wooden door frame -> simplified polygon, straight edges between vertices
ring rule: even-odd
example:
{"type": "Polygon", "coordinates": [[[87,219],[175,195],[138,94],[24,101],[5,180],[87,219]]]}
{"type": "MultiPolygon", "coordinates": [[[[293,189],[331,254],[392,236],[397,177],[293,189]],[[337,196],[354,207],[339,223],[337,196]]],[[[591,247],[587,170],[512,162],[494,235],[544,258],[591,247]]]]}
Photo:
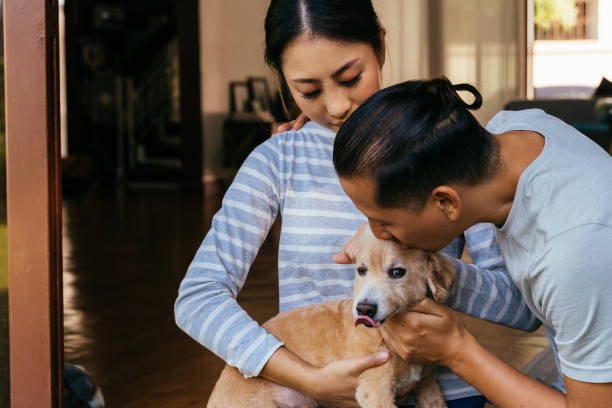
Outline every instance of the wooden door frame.
{"type": "Polygon", "coordinates": [[[519,55],[518,62],[519,84],[519,97],[527,99],[533,99],[534,95],[533,82],[533,53],[534,31],[534,0],[519,0],[518,20],[519,38],[519,55]]]}
{"type": "Polygon", "coordinates": [[[57,0],[4,1],[5,80],[7,175],[7,211],[9,262],[9,316],[11,408],[40,407],[63,408],[63,320],[62,287],[60,141],[59,122],[58,6],[57,0]]]}

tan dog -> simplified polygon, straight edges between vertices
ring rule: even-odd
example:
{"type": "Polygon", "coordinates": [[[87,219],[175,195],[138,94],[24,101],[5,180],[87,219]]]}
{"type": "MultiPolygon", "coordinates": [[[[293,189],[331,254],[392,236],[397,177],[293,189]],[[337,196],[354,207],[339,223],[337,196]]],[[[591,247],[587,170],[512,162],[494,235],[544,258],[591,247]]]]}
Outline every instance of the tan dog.
{"type": "MultiPolygon", "coordinates": [[[[451,261],[439,254],[401,248],[396,242],[380,240],[373,235],[368,225],[364,224],[345,246],[344,251],[356,264],[353,299],[315,304],[282,313],[262,325],[285,344],[287,348],[313,365],[324,366],[333,361],[360,356],[387,349],[378,331],[368,327],[378,327],[390,316],[409,309],[429,294],[439,303],[446,299],[454,282],[454,269],[451,261]]],[[[391,353],[391,359],[381,366],[366,370],[360,376],[356,396],[357,402],[363,407],[394,407],[397,391],[418,381],[414,394],[418,407],[446,407],[442,393],[435,377],[435,366],[408,365],[395,354],[391,353]]],[[[259,378],[246,379],[234,367],[225,366],[208,402],[208,408],[297,407],[316,407],[317,402],[299,392],[259,378]]]]}

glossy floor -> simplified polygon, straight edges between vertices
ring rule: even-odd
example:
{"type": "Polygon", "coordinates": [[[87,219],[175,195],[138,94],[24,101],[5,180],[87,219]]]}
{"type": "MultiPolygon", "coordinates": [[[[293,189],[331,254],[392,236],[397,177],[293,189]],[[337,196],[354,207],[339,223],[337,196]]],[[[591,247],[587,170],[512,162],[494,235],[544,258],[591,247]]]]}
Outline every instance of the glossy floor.
{"type": "MultiPolygon", "coordinates": [[[[65,351],[66,360],[84,366],[102,388],[109,407],[180,407],[203,406],[223,365],[222,361],[179,330],[174,323],[173,306],[179,284],[220,203],[219,195],[190,195],[171,190],[138,190],[107,193],[92,193],[64,200],[64,267],[65,351]]],[[[263,245],[238,301],[257,321],[264,321],[277,311],[275,239],[271,238],[263,245]]],[[[529,334],[470,319],[468,324],[485,346],[516,367],[522,367],[547,344],[543,332],[529,334]]]]}

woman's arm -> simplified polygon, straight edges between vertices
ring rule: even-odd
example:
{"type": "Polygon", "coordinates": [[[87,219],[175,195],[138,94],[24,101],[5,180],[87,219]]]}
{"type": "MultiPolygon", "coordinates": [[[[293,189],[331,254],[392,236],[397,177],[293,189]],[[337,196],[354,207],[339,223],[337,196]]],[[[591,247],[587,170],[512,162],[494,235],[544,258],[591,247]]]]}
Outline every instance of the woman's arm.
{"type": "Polygon", "coordinates": [[[601,384],[582,382],[565,377],[567,389],[567,396],[521,373],[494,356],[481,346],[467,330],[458,315],[448,308],[427,299],[415,306],[414,311],[390,320],[379,329],[389,347],[405,360],[412,362],[431,362],[447,366],[457,374],[480,391],[499,408],[531,407],[544,408],[577,408],[608,407],[612,398],[612,384],[601,384]]]}
{"type": "Polygon", "coordinates": [[[272,161],[279,155],[268,148],[267,143],[257,148],[247,159],[224,197],[222,207],[213,219],[212,226],[195,256],[180,286],[175,308],[175,318],[178,326],[229,364],[239,369],[246,377],[261,376],[274,382],[294,388],[314,398],[333,402],[344,407],[357,407],[355,400],[355,389],[359,374],[368,368],[383,364],[388,359],[388,353],[382,356],[374,354],[359,358],[339,361],[324,367],[314,367],[284,347],[280,341],[270,334],[248,315],[236,301],[236,297],[244,283],[251,265],[273,222],[277,215],[283,194],[277,165],[272,161]]]}
{"type": "Polygon", "coordinates": [[[278,172],[274,162],[276,155],[270,146],[264,144],[260,146],[247,158],[224,197],[221,208],[213,218],[212,225],[189,267],[180,287],[174,310],[177,325],[193,338],[231,365],[237,367],[246,377],[258,375],[267,360],[282,343],[264,329],[247,314],[237,302],[236,298],[246,279],[251,265],[257,253],[277,215],[280,201],[278,172]]]}
{"type": "Polygon", "coordinates": [[[351,407],[358,407],[355,398],[355,390],[358,384],[359,375],[367,369],[384,364],[389,358],[389,353],[385,351],[350,359],[341,360],[331,363],[324,367],[318,367],[311,365],[284,347],[280,347],[268,361],[260,375],[264,378],[274,382],[300,391],[320,401],[325,401],[330,405],[338,408],[351,407]]]}
{"type": "Polygon", "coordinates": [[[455,289],[445,304],[453,309],[475,317],[525,331],[535,331],[541,324],[525,304],[519,290],[511,280],[496,242],[494,227],[490,224],[478,224],[465,231],[464,238],[474,264],[468,264],[455,259],[456,280],[455,289]]]}

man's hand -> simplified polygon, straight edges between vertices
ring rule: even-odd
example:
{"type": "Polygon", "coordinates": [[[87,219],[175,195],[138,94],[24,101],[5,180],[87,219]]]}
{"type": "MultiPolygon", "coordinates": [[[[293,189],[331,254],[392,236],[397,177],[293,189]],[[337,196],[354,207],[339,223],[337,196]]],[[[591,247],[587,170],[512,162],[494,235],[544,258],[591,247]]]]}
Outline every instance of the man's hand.
{"type": "Polygon", "coordinates": [[[378,329],[388,347],[405,361],[413,363],[428,364],[432,363],[449,366],[454,359],[460,356],[464,342],[471,337],[463,322],[456,313],[449,308],[436,303],[431,299],[427,298],[420,302],[410,311],[392,317],[378,329]]]}
{"type": "Polygon", "coordinates": [[[275,132],[271,135],[274,136],[278,133],[280,133],[291,130],[298,130],[302,128],[310,119],[302,112],[295,120],[278,125],[275,132]]]}

